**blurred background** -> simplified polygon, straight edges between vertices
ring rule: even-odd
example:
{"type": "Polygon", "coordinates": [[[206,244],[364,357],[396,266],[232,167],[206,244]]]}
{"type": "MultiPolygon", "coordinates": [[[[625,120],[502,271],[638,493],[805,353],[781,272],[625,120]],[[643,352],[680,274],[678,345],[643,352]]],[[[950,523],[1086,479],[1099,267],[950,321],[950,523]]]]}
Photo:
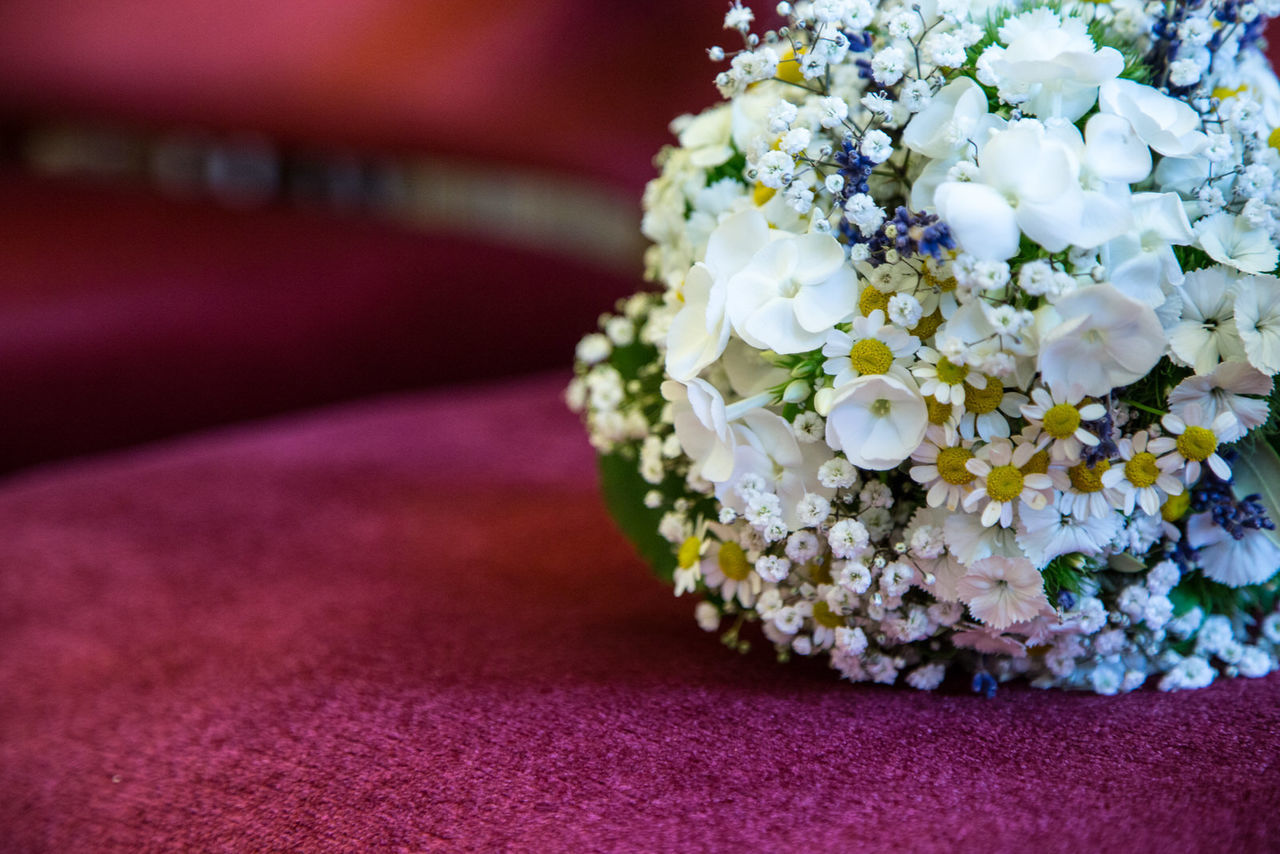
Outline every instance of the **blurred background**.
{"type": "Polygon", "coordinates": [[[0,6],[0,275],[0,471],[216,425],[383,392],[568,366],[574,343],[615,300],[641,285],[640,195],[671,118],[716,100],[706,47],[730,42],[721,26],[726,0],[662,0],[602,3],[589,0],[512,0],[499,4],[437,0],[5,0],[0,6]]]}
{"type": "Polygon", "coordinates": [[[574,343],[615,300],[641,284],[640,196],[671,118],[716,99],[705,48],[721,39],[721,0],[601,3],[584,0],[512,0],[499,4],[429,0],[7,0],[0,4],[0,294],[0,470],[369,394],[570,365],[574,343]]]}

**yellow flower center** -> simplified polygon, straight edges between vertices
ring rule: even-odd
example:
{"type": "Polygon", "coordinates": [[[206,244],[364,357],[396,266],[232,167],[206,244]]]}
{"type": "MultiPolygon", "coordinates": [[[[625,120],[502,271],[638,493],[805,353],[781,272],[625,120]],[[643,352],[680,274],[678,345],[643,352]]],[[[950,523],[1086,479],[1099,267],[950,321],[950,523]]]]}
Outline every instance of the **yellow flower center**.
{"type": "Polygon", "coordinates": [[[887,372],[893,363],[893,354],[889,347],[881,341],[876,339],[864,339],[855,343],[851,349],[850,358],[854,370],[863,375],[872,374],[883,374],[887,372]]]}
{"type": "Polygon", "coordinates": [[[677,554],[677,558],[678,566],[683,569],[687,569],[693,566],[698,560],[700,554],[701,542],[699,538],[694,536],[689,536],[681,545],[677,554]]]}
{"type": "Polygon", "coordinates": [[[932,271],[926,270],[923,275],[924,283],[928,286],[936,288],[943,292],[955,291],[958,282],[953,278],[941,279],[936,276],[932,271]]]}
{"type": "Polygon", "coordinates": [[[783,53],[779,61],[778,69],[775,74],[776,78],[792,84],[804,85],[806,82],[801,71],[799,59],[794,47],[788,47],[783,53]]]}
{"type": "Polygon", "coordinates": [[[933,336],[944,320],[940,310],[935,310],[932,314],[922,317],[916,326],[910,330],[910,334],[915,336],[923,342],[933,336]]]}
{"type": "Polygon", "coordinates": [[[718,557],[719,568],[727,578],[736,581],[744,581],[749,575],[751,569],[743,550],[737,543],[727,542],[721,545],[718,557]]]}
{"type": "Polygon", "coordinates": [[[957,365],[945,357],[941,357],[937,363],[937,374],[940,381],[945,384],[950,385],[960,384],[968,374],[968,368],[962,365],[957,365]]]}
{"type": "Polygon", "coordinates": [[[1185,490],[1177,495],[1169,497],[1161,508],[1161,514],[1165,521],[1172,522],[1176,521],[1184,516],[1190,508],[1191,494],[1189,490],[1185,490]]]}
{"type": "Polygon", "coordinates": [[[1078,493],[1094,493],[1103,490],[1102,477],[1110,468],[1110,463],[1105,460],[1100,460],[1091,469],[1086,462],[1082,462],[1068,469],[1068,474],[1071,484],[1078,493]]]}
{"type": "Polygon", "coordinates": [[[1274,149],[1280,150],[1280,126],[1271,132],[1268,138],[1268,145],[1274,149]]]}
{"type": "Polygon", "coordinates": [[[874,310],[879,309],[887,314],[891,294],[880,291],[869,284],[861,293],[859,300],[859,311],[864,316],[869,316],[874,310]]]}
{"type": "Polygon", "coordinates": [[[828,584],[832,583],[833,579],[826,557],[820,557],[807,564],[811,580],[816,583],[823,584],[828,584]]]}
{"type": "Polygon", "coordinates": [[[813,618],[816,623],[828,628],[837,628],[843,626],[845,621],[843,617],[833,612],[825,601],[820,600],[814,603],[813,610],[813,618]]]}
{"type": "Polygon", "coordinates": [[[752,193],[752,201],[758,207],[765,205],[768,202],[776,195],[777,190],[758,183],[754,187],[752,193]]]}
{"type": "Polygon", "coordinates": [[[940,450],[936,463],[941,478],[949,484],[958,485],[964,485],[973,481],[976,476],[965,467],[966,462],[973,457],[972,451],[958,446],[940,450]]]}
{"type": "Polygon", "coordinates": [[[937,425],[942,425],[946,423],[952,415],[953,409],[953,405],[949,403],[942,403],[931,397],[927,397],[926,401],[929,423],[937,425]]]}
{"type": "Polygon", "coordinates": [[[1050,457],[1048,450],[1042,450],[1032,455],[1027,462],[1020,469],[1025,475],[1032,474],[1047,474],[1049,469],[1050,457]]]}
{"type": "Polygon", "coordinates": [[[965,400],[964,405],[966,410],[980,415],[995,411],[1003,400],[1004,392],[1003,383],[994,377],[986,376],[986,386],[980,389],[966,382],[964,386],[965,390],[965,400]]]}
{"type": "Polygon", "coordinates": [[[1010,502],[1019,496],[1023,489],[1024,475],[1019,469],[1011,465],[1006,465],[993,468],[987,477],[987,493],[994,500],[1000,502],[1010,502]]]}
{"type": "Polygon", "coordinates": [[[1189,426],[1182,435],[1177,438],[1177,450],[1188,460],[1200,462],[1205,460],[1217,450],[1217,439],[1213,432],[1206,428],[1198,426],[1189,426]]]}
{"type": "Polygon", "coordinates": [[[1155,456],[1149,452],[1136,453],[1125,465],[1125,476],[1135,487],[1142,488],[1150,487],[1156,482],[1160,475],[1155,456]]]}
{"type": "Polygon", "coordinates": [[[1071,437],[1079,427],[1081,420],[1078,409],[1068,404],[1057,404],[1049,409],[1045,414],[1043,420],[1043,426],[1046,432],[1055,439],[1063,440],[1071,437]]]}

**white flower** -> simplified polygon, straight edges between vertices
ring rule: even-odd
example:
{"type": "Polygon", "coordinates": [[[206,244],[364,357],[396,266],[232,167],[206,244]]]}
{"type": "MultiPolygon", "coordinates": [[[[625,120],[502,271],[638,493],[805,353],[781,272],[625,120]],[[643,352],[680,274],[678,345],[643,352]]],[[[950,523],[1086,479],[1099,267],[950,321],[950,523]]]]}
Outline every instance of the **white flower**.
{"type": "Polygon", "coordinates": [[[1102,405],[1095,402],[1081,406],[1082,396],[1054,395],[1044,388],[1035,388],[1031,394],[1031,403],[1020,406],[1021,414],[1036,428],[1051,437],[1051,457],[1054,461],[1073,462],[1078,460],[1083,446],[1095,446],[1100,442],[1097,437],[1082,426],[1083,422],[1097,421],[1105,416],[1106,410],[1102,405]]]}
{"type": "Polygon", "coordinates": [[[1003,630],[1016,623],[1023,622],[1052,611],[1044,593],[1042,577],[1028,559],[992,556],[975,561],[957,585],[959,594],[975,618],[995,630],[1003,630]]]}
{"type": "Polygon", "coordinates": [[[1057,486],[1061,491],[1059,499],[1063,512],[1070,512],[1077,520],[1114,514],[1114,508],[1123,503],[1123,496],[1119,491],[1105,487],[1101,479],[1112,466],[1108,460],[1102,459],[1092,466],[1083,460],[1067,469],[1068,483],[1057,486]]]}
{"type": "Polygon", "coordinates": [[[911,460],[917,464],[909,469],[910,478],[927,489],[926,504],[934,508],[945,505],[948,510],[955,511],[968,493],[977,476],[967,468],[967,462],[973,458],[972,441],[966,441],[956,446],[948,442],[945,430],[937,425],[931,425],[926,432],[926,440],[912,453],[911,460]]]}
{"type": "Polygon", "coordinates": [[[592,333],[583,337],[576,346],[575,357],[584,364],[591,365],[604,361],[612,351],[612,344],[606,336],[600,333],[592,333]]]}
{"type": "Polygon", "coordinates": [[[1234,305],[1235,326],[1242,342],[1246,356],[1251,364],[1267,375],[1273,375],[1280,371],[1280,280],[1272,276],[1253,276],[1242,279],[1237,287],[1234,305]]]}
{"type": "Polygon", "coordinates": [[[869,546],[870,538],[866,527],[856,519],[844,519],[835,523],[828,532],[828,542],[834,556],[839,559],[845,559],[856,558],[865,553],[869,546]]]}
{"type": "Polygon", "coordinates": [[[721,356],[728,344],[730,329],[725,312],[728,280],[743,268],[771,237],[771,231],[765,217],[755,208],[729,217],[711,233],[707,247],[705,263],[696,264],[686,277],[682,293],[683,304],[672,321],[667,336],[666,369],[675,380],[689,380],[721,356]]]}
{"type": "Polygon", "coordinates": [[[1063,129],[1048,132],[1042,122],[1023,119],[992,135],[978,156],[979,180],[971,182],[945,181],[937,187],[933,203],[964,251],[986,260],[1003,260],[1016,254],[1022,233],[1052,252],[1058,252],[1070,245],[1093,247],[1124,233],[1132,222],[1127,207],[1100,192],[1083,190],[1081,179],[1083,145],[1063,129]]]}
{"type": "Polygon", "coordinates": [[[1172,245],[1187,245],[1195,240],[1181,199],[1175,193],[1138,193],[1131,197],[1134,226],[1133,230],[1114,239],[1104,247],[1104,258],[1109,270],[1109,280],[1121,293],[1153,307],[1158,306],[1165,298],[1169,288],[1183,282],[1183,272],[1172,249],[1172,245]]]}
{"type": "Polygon", "coordinates": [[[998,438],[1007,438],[1010,434],[1010,427],[1005,415],[1017,417],[1021,405],[1028,400],[1025,396],[1017,392],[1006,390],[1003,381],[995,376],[981,376],[981,384],[970,384],[966,387],[962,413],[958,428],[960,435],[968,439],[979,437],[986,441],[992,441],[998,438]]]}
{"type": "Polygon", "coordinates": [[[1272,577],[1280,567],[1280,548],[1265,531],[1247,529],[1238,541],[1228,532],[1216,524],[1208,512],[1189,516],[1187,523],[1187,544],[1198,550],[1197,559],[1206,577],[1231,587],[1239,587],[1263,583],[1272,577]]]}
{"type": "Polygon", "coordinates": [[[983,90],[969,77],[960,77],[940,89],[925,108],[915,115],[902,133],[902,143],[912,150],[934,159],[947,159],[964,151],[972,143],[985,142],[986,132],[1005,126],[1003,120],[989,114],[987,98],[983,90]]]}
{"type": "Polygon", "coordinates": [[[836,390],[827,419],[826,434],[827,443],[834,450],[843,451],[848,459],[860,468],[871,470],[889,470],[907,459],[923,440],[928,422],[928,411],[924,400],[908,375],[883,374],[858,377],[836,390]]]}
{"type": "Polygon", "coordinates": [[[765,245],[728,284],[726,311],[734,330],[751,346],[784,354],[798,353],[819,348],[831,328],[852,315],[856,306],[858,293],[855,273],[845,263],[844,251],[836,240],[828,234],[813,233],[799,236],[783,236],[765,245]]]}
{"type": "Polygon", "coordinates": [[[996,525],[1007,528],[1013,524],[1013,510],[1018,501],[1035,510],[1048,504],[1053,484],[1051,478],[1046,474],[1024,471],[1037,449],[1034,444],[1026,443],[1015,445],[1007,439],[998,439],[981,448],[974,457],[966,462],[966,468],[978,477],[978,483],[963,501],[964,510],[971,511],[982,505],[981,523],[988,527],[996,525]]]}
{"type": "Polygon", "coordinates": [[[1017,541],[1034,565],[1042,567],[1055,557],[1066,554],[1077,553],[1088,555],[1099,555],[1116,536],[1121,524],[1120,515],[1113,511],[1097,516],[1075,517],[1061,500],[1039,509],[1025,508],[1020,509],[1017,530],[1017,541]]]}
{"type": "Polygon", "coordinates": [[[897,82],[901,79],[906,68],[906,54],[899,48],[895,46],[889,46],[877,52],[871,60],[871,69],[874,80],[884,86],[890,86],[897,82]]]}
{"type": "Polygon", "coordinates": [[[1233,309],[1237,276],[1229,270],[1216,266],[1188,273],[1183,284],[1178,290],[1182,300],[1182,319],[1168,331],[1169,345],[1174,356],[1185,364],[1192,366],[1197,374],[1209,374],[1221,360],[1243,360],[1245,355],[1236,327],[1233,309]]]}
{"type": "Polygon", "coordinates": [[[1188,376],[1170,392],[1168,402],[1172,413],[1186,420],[1188,408],[1196,406],[1211,420],[1221,412],[1230,412],[1237,418],[1235,427],[1223,433],[1222,440],[1229,443],[1239,440],[1249,431],[1265,422],[1270,414],[1267,400],[1243,396],[1248,395],[1270,396],[1273,384],[1270,378],[1247,363],[1234,361],[1220,363],[1210,374],[1188,376]]]}
{"type": "Polygon", "coordinates": [[[1129,121],[1143,142],[1161,154],[1170,157],[1184,157],[1197,154],[1208,144],[1208,139],[1200,129],[1201,122],[1198,114],[1186,102],[1164,95],[1152,87],[1123,79],[1114,79],[1102,84],[1099,91],[1099,107],[1102,113],[1118,115],[1129,121]]]}
{"type": "Polygon", "coordinates": [[[827,358],[823,365],[824,372],[834,375],[834,383],[838,388],[858,376],[888,373],[895,364],[901,367],[919,346],[919,340],[897,327],[886,325],[883,311],[876,309],[867,316],[854,318],[850,332],[831,330],[821,351],[827,358]]]}
{"type": "Polygon", "coordinates": [[[1270,272],[1276,267],[1280,254],[1267,229],[1254,226],[1244,217],[1223,212],[1215,214],[1196,223],[1195,230],[1200,246],[1214,260],[1247,273],[1257,274],[1270,272]]]}
{"type": "Polygon", "coordinates": [[[1101,482],[1107,488],[1116,490],[1123,503],[1122,508],[1126,516],[1132,515],[1136,506],[1140,506],[1144,513],[1153,517],[1159,513],[1164,497],[1181,494],[1184,489],[1182,482],[1164,467],[1177,468],[1177,463],[1166,458],[1161,462],[1148,448],[1148,432],[1142,430],[1131,437],[1122,438],[1119,443],[1119,451],[1124,464],[1111,467],[1102,475],[1101,482]]]}
{"type": "Polygon", "coordinates": [[[763,589],[762,579],[752,568],[742,547],[735,541],[712,542],[700,564],[700,570],[707,587],[717,591],[726,602],[736,601],[744,607],[751,608],[763,589]]]}
{"type": "Polygon", "coordinates": [[[1056,393],[1067,399],[1080,399],[1083,395],[1101,396],[1118,386],[1129,384],[1147,375],[1164,353],[1164,332],[1152,308],[1125,296],[1109,284],[1100,284],[1076,290],[1058,300],[1054,307],[1061,320],[1044,337],[1038,357],[1038,367],[1044,382],[1056,393]]]}
{"type": "MultiPolygon", "coordinates": [[[[776,497],[774,516],[779,518],[792,530],[802,527],[797,515],[797,509],[809,493],[816,493],[827,499],[833,493],[814,482],[817,469],[831,457],[831,450],[821,443],[799,443],[787,420],[766,410],[759,409],[742,416],[742,424],[734,430],[738,441],[734,449],[734,463],[732,473],[722,481],[715,481],[717,497],[722,504],[749,515],[751,502],[744,500],[742,493],[754,490],[741,488],[744,483],[755,485],[755,492],[774,493],[776,497]]],[[[758,527],[763,529],[775,519],[762,518],[758,527]]],[[[762,496],[751,496],[754,502],[762,496]]]]}
{"type": "Polygon", "coordinates": [[[1124,57],[1113,47],[1096,49],[1083,20],[1073,16],[1062,17],[1047,8],[1040,8],[1008,18],[999,29],[1000,40],[1008,47],[993,45],[984,55],[983,59],[1004,99],[1016,101],[1026,113],[1043,117],[1058,116],[1073,122],[1083,116],[1097,101],[1099,85],[1116,78],[1124,68],[1124,57]]]}
{"type": "Polygon", "coordinates": [[[661,389],[664,398],[672,404],[672,418],[676,435],[685,454],[689,456],[701,477],[713,482],[725,481],[734,469],[734,452],[739,440],[739,434],[735,432],[726,415],[726,407],[718,390],[705,380],[694,379],[686,383],[670,380],[663,383],[661,389]]]}
{"type": "Polygon", "coordinates": [[[719,628],[720,622],[720,613],[713,603],[704,601],[699,603],[695,608],[695,620],[697,624],[703,631],[710,632],[714,632],[719,628]]]}
{"type": "Polygon", "coordinates": [[[981,373],[969,367],[955,363],[932,348],[922,346],[916,354],[920,361],[910,370],[920,385],[921,395],[932,397],[942,404],[963,404],[966,394],[966,385],[973,387],[984,380],[981,373]]]}
{"type": "Polygon", "coordinates": [[[1201,463],[1206,463],[1216,476],[1223,480],[1231,480],[1231,471],[1225,460],[1217,453],[1219,443],[1226,441],[1223,436],[1234,431],[1237,426],[1235,416],[1229,411],[1221,412],[1211,419],[1197,406],[1186,407],[1185,418],[1172,413],[1165,415],[1160,421],[1169,435],[1150,440],[1148,447],[1152,453],[1167,456],[1172,462],[1160,468],[1167,470],[1175,465],[1181,468],[1185,463],[1184,476],[1186,484],[1191,485],[1200,479],[1201,463]]]}

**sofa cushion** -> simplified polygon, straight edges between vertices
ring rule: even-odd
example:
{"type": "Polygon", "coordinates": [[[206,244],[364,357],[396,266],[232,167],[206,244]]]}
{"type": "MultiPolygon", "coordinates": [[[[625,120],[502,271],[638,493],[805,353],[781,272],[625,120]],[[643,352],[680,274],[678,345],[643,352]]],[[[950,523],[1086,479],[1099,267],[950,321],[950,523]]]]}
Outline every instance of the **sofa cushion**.
{"type": "MultiPolygon", "coordinates": [[[[244,213],[200,203],[158,199],[143,192],[0,175],[0,192],[6,200],[0,256],[0,470],[218,424],[387,390],[522,372],[569,363],[576,339],[613,300],[636,289],[640,278],[558,250],[506,244],[481,230],[469,233],[443,228],[424,232],[406,226],[273,208],[244,213]]],[[[619,267],[639,271],[639,259],[628,256],[619,267]]]]}
{"type": "Polygon", "coordinates": [[[818,665],[776,665],[762,646],[740,658],[694,627],[692,607],[649,577],[603,513],[584,436],[559,400],[563,376],[374,401],[29,473],[0,488],[0,810],[0,831],[13,851],[853,850],[886,851],[1274,850],[1279,839],[1280,676],[1223,682],[1190,694],[1140,692],[1112,699],[1004,686],[994,699],[846,684],[818,665]]]}

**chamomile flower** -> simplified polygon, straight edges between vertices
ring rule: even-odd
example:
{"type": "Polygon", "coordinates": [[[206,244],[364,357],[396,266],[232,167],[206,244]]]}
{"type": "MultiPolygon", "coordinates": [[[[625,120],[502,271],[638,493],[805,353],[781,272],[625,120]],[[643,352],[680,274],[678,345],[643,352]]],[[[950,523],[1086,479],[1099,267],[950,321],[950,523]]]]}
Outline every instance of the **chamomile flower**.
{"type": "Polygon", "coordinates": [[[1043,388],[1036,388],[1031,393],[1031,402],[1020,406],[1021,413],[1030,423],[1052,439],[1049,448],[1052,460],[1063,462],[1074,462],[1079,460],[1082,446],[1095,447],[1099,442],[1098,438],[1082,426],[1082,422],[1097,421],[1106,415],[1105,407],[1095,401],[1082,405],[1082,397],[1072,398],[1061,393],[1055,395],[1043,388]]]}
{"type": "Polygon", "coordinates": [[[920,393],[927,398],[932,397],[941,403],[964,404],[966,394],[966,384],[985,386],[982,374],[968,366],[955,363],[931,347],[921,347],[916,354],[919,361],[911,369],[912,374],[920,385],[920,393]]]}
{"type": "Polygon", "coordinates": [[[1127,515],[1132,515],[1136,506],[1141,508],[1148,516],[1157,516],[1166,496],[1180,494],[1185,488],[1174,472],[1180,468],[1181,462],[1169,456],[1160,459],[1148,448],[1149,434],[1144,430],[1119,440],[1118,447],[1122,463],[1113,465],[1101,476],[1103,486],[1116,490],[1117,506],[1127,515]]]}
{"type": "Polygon", "coordinates": [[[705,583],[711,590],[717,590],[722,599],[727,602],[735,601],[746,609],[752,607],[764,588],[763,580],[753,569],[743,548],[736,541],[729,540],[711,543],[701,561],[700,568],[705,583]]]}
{"type": "Polygon", "coordinates": [[[1185,421],[1190,407],[1199,407],[1210,420],[1223,411],[1231,412],[1237,419],[1236,427],[1223,433],[1221,441],[1234,442],[1256,427],[1266,422],[1269,412],[1268,400],[1264,399],[1272,393],[1273,382],[1270,377],[1245,362],[1222,362],[1210,374],[1188,376],[1169,393],[1168,403],[1171,411],[1185,421]],[[1261,397],[1250,397],[1245,395],[1256,395],[1261,397]]]}
{"type": "Polygon", "coordinates": [[[1160,461],[1169,460],[1168,467],[1183,467],[1185,484],[1190,485],[1199,480],[1201,472],[1201,463],[1206,464],[1221,480],[1231,480],[1231,471],[1227,463],[1217,452],[1218,446],[1236,427],[1236,418],[1231,412],[1221,412],[1210,421],[1197,406],[1189,406],[1182,417],[1171,413],[1163,417],[1161,422],[1166,431],[1172,435],[1159,437],[1149,441],[1149,450],[1158,455],[1163,454],[1160,461]]]}
{"type": "Polygon", "coordinates": [[[1119,492],[1104,485],[1102,478],[1112,467],[1111,461],[1101,459],[1092,464],[1083,459],[1066,469],[1068,483],[1057,486],[1061,493],[1062,508],[1080,520],[1113,514],[1124,498],[1119,492]]]}
{"type": "Polygon", "coordinates": [[[966,461],[966,468],[977,477],[978,482],[963,502],[964,509],[971,512],[982,506],[981,523],[987,527],[997,525],[1007,528],[1012,526],[1015,505],[1021,503],[1033,509],[1039,509],[1047,504],[1052,492],[1052,480],[1047,474],[1025,473],[1022,469],[1038,450],[1034,444],[1026,443],[1015,445],[1007,439],[998,439],[980,449],[972,460],[966,461]]]}
{"type": "Polygon", "coordinates": [[[869,316],[854,318],[849,333],[834,328],[828,335],[822,350],[823,355],[828,357],[823,364],[823,371],[834,376],[834,383],[838,388],[858,376],[887,373],[896,365],[901,367],[919,346],[919,340],[898,327],[885,323],[885,312],[875,308],[869,316]]]}
{"type": "Polygon", "coordinates": [[[927,489],[926,504],[934,508],[944,506],[951,511],[955,511],[971,489],[978,477],[967,468],[967,463],[974,458],[971,440],[960,440],[959,444],[952,444],[943,427],[932,425],[927,429],[925,439],[910,458],[917,464],[910,468],[909,474],[912,479],[927,489]]]}
{"type": "Polygon", "coordinates": [[[1005,388],[1003,383],[998,377],[987,375],[980,378],[978,383],[966,383],[964,397],[962,402],[963,410],[959,423],[959,434],[970,440],[980,437],[989,442],[999,438],[1009,438],[1010,426],[1007,416],[1017,418],[1021,406],[1028,401],[1025,395],[1005,388]]]}

